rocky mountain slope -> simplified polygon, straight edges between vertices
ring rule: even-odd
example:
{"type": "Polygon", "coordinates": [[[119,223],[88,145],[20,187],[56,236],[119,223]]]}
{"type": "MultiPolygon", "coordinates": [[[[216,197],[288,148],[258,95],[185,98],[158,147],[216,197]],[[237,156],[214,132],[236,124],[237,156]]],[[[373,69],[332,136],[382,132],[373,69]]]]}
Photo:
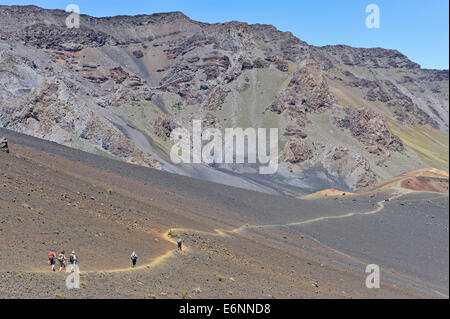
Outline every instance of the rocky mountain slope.
{"type": "Polygon", "coordinates": [[[82,15],[79,29],[66,27],[65,22],[68,13],[58,10],[47,10],[32,6],[0,6],[0,126],[90,152],[120,159],[128,162],[231,185],[272,193],[302,194],[325,188],[357,190],[410,170],[431,166],[438,168],[448,168],[449,92],[448,70],[425,70],[396,50],[354,48],[346,46],[311,47],[288,32],[281,32],[269,25],[250,25],[239,22],[209,24],[193,21],[180,12],[148,15],[95,18],[82,15]],[[178,127],[192,128],[193,119],[201,119],[204,127],[228,128],[233,127],[279,127],[280,167],[276,175],[258,175],[254,165],[207,164],[195,165],[173,165],[169,157],[172,144],[169,138],[172,130],[178,127]]]}

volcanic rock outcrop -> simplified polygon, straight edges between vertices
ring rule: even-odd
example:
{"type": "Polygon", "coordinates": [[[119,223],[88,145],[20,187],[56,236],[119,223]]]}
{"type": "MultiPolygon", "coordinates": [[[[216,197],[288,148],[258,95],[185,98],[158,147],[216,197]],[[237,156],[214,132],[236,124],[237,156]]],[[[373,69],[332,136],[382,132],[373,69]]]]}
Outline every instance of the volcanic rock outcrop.
{"type": "Polygon", "coordinates": [[[348,129],[354,137],[358,139],[363,145],[365,145],[369,153],[380,155],[390,150],[393,151],[400,151],[404,148],[403,144],[399,138],[391,132],[382,116],[374,111],[366,108],[347,108],[345,111],[345,116],[341,119],[335,119],[338,126],[344,129],[348,129]]]}
{"type": "Polygon", "coordinates": [[[330,181],[327,176],[335,176],[352,189],[362,187],[382,178],[388,178],[408,170],[429,166],[444,168],[448,163],[448,70],[425,70],[398,51],[379,48],[365,49],[339,45],[319,47],[309,45],[289,32],[281,32],[273,26],[238,22],[211,24],[194,21],[180,12],[147,15],[98,18],[80,15],[80,28],[67,28],[65,23],[68,13],[61,10],[47,10],[33,6],[0,6],[0,126],[91,152],[109,156],[132,163],[158,168],[163,167],[190,176],[217,180],[208,165],[198,166],[195,170],[171,167],[172,163],[163,161],[168,157],[170,131],[179,126],[188,128],[194,118],[201,119],[205,127],[279,128],[280,172],[287,171],[286,183],[294,182],[284,188],[268,179],[245,183],[237,174],[248,169],[237,164],[220,167],[222,173],[228,174],[231,185],[260,185],[262,190],[275,189],[291,192],[300,170],[313,170],[320,166],[329,171],[321,177],[324,188],[330,181]],[[350,157],[364,158],[368,165],[355,166],[354,161],[333,159],[327,151],[345,146],[350,157]],[[345,179],[346,172],[355,178],[345,179]]]}

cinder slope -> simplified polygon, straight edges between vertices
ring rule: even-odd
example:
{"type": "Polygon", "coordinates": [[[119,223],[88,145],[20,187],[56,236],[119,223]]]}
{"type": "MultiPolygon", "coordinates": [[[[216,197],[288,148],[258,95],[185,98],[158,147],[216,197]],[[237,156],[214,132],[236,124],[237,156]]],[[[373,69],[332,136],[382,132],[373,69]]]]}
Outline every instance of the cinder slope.
{"type": "Polygon", "coordinates": [[[386,193],[376,194],[373,198],[361,196],[356,200],[320,200],[306,201],[262,194],[205,182],[114,161],[15,133],[9,133],[11,153],[0,152],[1,187],[0,192],[0,252],[3,256],[0,266],[2,281],[0,293],[3,298],[32,297],[59,298],[63,297],[80,298],[180,298],[184,296],[210,298],[319,298],[323,297],[344,298],[442,297],[449,294],[445,283],[448,261],[444,252],[448,247],[448,220],[441,216],[448,208],[448,194],[435,201],[436,194],[422,193],[402,199],[403,194],[386,193]],[[82,289],[69,291],[64,286],[65,274],[51,274],[46,262],[47,250],[52,247],[68,251],[75,249],[79,255],[82,274],[82,289]],[[372,218],[381,219],[396,229],[381,239],[395,241],[395,245],[371,241],[374,255],[367,255],[362,241],[351,240],[362,235],[378,237],[386,229],[373,222],[372,218]],[[382,267],[382,289],[365,289],[365,265],[375,261],[382,267]],[[416,214],[424,208],[438,217],[432,224],[432,237],[423,225],[423,219],[410,216],[397,209],[397,201],[405,202],[411,213],[416,214]],[[128,269],[128,255],[135,249],[140,257],[137,270],[128,269]],[[181,253],[175,251],[175,244],[168,232],[171,228],[170,234],[183,236],[185,248],[181,253]],[[408,229],[401,224],[416,229],[415,236],[410,238],[408,229]],[[332,238],[349,233],[350,238],[332,238]],[[428,256],[434,261],[433,266],[427,264],[428,256]],[[436,249],[430,249],[431,242],[435,243],[436,249]],[[271,209],[270,202],[278,209],[271,209]]]}

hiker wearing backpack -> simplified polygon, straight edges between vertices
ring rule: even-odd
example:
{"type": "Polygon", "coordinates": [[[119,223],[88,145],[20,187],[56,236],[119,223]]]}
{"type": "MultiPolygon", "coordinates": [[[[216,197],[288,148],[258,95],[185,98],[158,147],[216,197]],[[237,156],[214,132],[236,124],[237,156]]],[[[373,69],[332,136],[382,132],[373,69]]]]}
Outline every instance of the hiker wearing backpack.
{"type": "Polygon", "coordinates": [[[131,266],[133,269],[136,265],[138,257],[134,251],[133,251],[130,257],[131,261],[131,266]]]}
{"type": "Polygon", "coordinates": [[[78,264],[78,260],[76,255],[74,250],[73,252],[72,250],[72,252],[69,258],[69,261],[71,265],[76,265],[78,264]]]}
{"type": "Polygon", "coordinates": [[[49,253],[48,256],[48,262],[51,267],[51,268],[53,272],[55,271],[55,267],[56,257],[55,250],[56,249],[52,248],[49,253]]]}
{"type": "Polygon", "coordinates": [[[180,236],[179,235],[177,239],[178,249],[180,251],[182,251],[182,240],[180,236]]]}
{"type": "Polygon", "coordinates": [[[66,260],[65,251],[61,251],[61,252],[58,257],[58,260],[60,264],[60,268],[59,271],[60,271],[64,268],[65,270],[66,266],[66,260]]]}

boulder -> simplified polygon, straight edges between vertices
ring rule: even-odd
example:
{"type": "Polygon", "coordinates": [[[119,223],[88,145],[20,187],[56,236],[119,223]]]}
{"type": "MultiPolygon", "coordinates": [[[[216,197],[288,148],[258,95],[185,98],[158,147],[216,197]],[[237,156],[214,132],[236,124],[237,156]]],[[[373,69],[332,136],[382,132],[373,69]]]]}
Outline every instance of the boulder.
{"type": "Polygon", "coordinates": [[[286,144],[284,150],[284,158],[286,162],[293,164],[301,162],[310,158],[312,154],[306,142],[302,138],[292,137],[286,144]]]}
{"type": "Polygon", "coordinates": [[[283,134],[284,136],[293,137],[293,136],[298,137],[303,139],[307,138],[307,134],[303,132],[302,131],[301,129],[293,125],[289,125],[285,130],[284,134],[283,134]]]}
{"type": "Polygon", "coordinates": [[[142,58],[144,55],[142,51],[140,50],[136,50],[131,53],[138,59],[142,58]]]}
{"type": "Polygon", "coordinates": [[[157,136],[165,140],[169,139],[170,138],[171,132],[175,129],[175,125],[171,119],[167,117],[163,116],[159,116],[155,121],[154,125],[155,133],[157,136]]]}

